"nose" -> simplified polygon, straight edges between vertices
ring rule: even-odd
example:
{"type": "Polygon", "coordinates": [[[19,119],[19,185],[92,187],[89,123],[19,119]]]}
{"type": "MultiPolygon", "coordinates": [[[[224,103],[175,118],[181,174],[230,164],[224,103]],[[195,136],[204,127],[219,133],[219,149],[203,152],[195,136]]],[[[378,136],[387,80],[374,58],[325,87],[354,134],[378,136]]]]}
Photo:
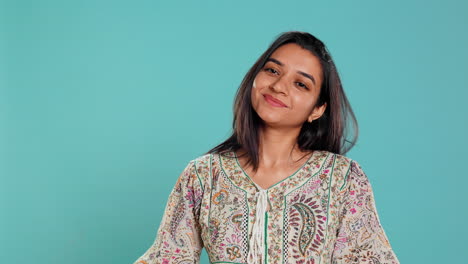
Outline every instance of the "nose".
{"type": "Polygon", "coordinates": [[[286,80],[287,78],[283,76],[278,77],[275,81],[270,84],[270,89],[275,90],[273,91],[285,93],[287,92],[287,87],[286,80]]]}

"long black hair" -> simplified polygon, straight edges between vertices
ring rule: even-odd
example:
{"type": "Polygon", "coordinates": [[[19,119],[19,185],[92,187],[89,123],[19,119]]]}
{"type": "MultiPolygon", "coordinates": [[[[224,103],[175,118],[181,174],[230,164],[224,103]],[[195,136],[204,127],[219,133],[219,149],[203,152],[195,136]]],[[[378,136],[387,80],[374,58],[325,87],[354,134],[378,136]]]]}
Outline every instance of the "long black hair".
{"type": "Polygon", "coordinates": [[[310,33],[298,31],[290,31],[282,33],[272,42],[268,48],[257,60],[244,77],[237,91],[233,108],[234,116],[232,125],[233,131],[229,138],[206,153],[224,153],[230,151],[236,151],[242,148],[246,150],[248,158],[247,164],[252,164],[255,172],[258,167],[259,129],[262,121],[253,108],[251,102],[251,92],[254,79],[274,51],[281,46],[290,43],[294,43],[309,51],[319,59],[322,68],[323,80],[316,106],[320,106],[327,102],[327,106],[321,117],[310,123],[305,121],[297,138],[298,147],[303,151],[324,150],[339,154],[343,154],[349,151],[356,143],[358,136],[358,127],[356,118],[345,94],[336,68],[331,56],[324,43],[310,33]],[[351,141],[346,139],[349,116],[355,132],[351,141]],[[347,141],[349,145],[345,146],[347,141]]]}

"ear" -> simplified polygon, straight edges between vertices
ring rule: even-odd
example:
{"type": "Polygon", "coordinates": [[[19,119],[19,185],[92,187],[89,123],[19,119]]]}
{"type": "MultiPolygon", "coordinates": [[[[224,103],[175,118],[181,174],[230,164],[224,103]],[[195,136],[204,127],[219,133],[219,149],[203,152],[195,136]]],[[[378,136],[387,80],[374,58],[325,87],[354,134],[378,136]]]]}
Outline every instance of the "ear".
{"type": "Polygon", "coordinates": [[[327,105],[326,101],[324,104],[318,107],[315,107],[312,112],[309,116],[307,120],[308,122],[312,122],[312,121],[317,119],[320,118],[326,109],[327,105]]]}

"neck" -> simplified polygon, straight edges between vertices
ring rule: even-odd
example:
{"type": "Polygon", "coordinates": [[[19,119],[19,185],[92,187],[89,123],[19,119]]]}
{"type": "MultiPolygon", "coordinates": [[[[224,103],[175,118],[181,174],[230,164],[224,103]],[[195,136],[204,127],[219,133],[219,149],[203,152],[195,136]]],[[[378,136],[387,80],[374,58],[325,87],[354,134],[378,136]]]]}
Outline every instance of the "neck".
{"type": "Polygon", "coordinates": [[[283,128],[261,127],[259,135],[259,163],[262,167],[271,168],[282,166],[287,166],[294,165],[300,158],[307,153],[300,150],[297,144],[297,138],[301,128],[283,128]]]}

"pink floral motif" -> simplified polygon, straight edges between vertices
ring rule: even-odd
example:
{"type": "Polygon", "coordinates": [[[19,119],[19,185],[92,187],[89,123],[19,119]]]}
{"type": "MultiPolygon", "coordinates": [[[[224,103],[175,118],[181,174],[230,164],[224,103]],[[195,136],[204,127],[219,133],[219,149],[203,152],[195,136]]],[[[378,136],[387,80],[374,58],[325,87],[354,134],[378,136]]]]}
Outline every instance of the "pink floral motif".
{"type": "Polygon", "coordinates": [[[194,206],[194,193],[193,188],[189,187],[187,187],[187,192],[185,196],[185,198],[189,203],[189,208],[193,208],[194,206]]]}
{"type": "MultiPolygon", "coordinates": [[[[325,151],[316,151],[310,160],[294,174],[268,189],[267,195],[269,207],[264,219],[267,226],[262,258],[266,256],[269,263],[288,263],[315,264],[321,260],[330,263],[377,263],[400,264],[393,252],[376,214],[372,189],[367,177],[358,163],[344,156],[325,151]]],[[[233,157],[228,155],[209,154],[192,161],[178,180],[168,201],[157,239],[152,247],[133,264],[158,263],[167,264],[189,262],[200,259],[201,245],[206,248],[212,263],[243,263],[248,253],[250,235],[254,231],[253,224],[256,218],[256,202],[255,195],[258,190],[233,157]],[[221,190],[225,190],[224,195],[213,196],[221,190]]]]}
{"type": "Polygon", "coordinates": [[[336,251],[344,249],[348,240],[347,238],[347,234],[345,232],[341,231],[342,232],[339,232],[338,236],[337,236],[334,250],[336,251]]]}
{"type": "Polygon", "coordinates": [[[230,244],[238,244],[242,241],[241,237],[236,235],[237,234],[231,234],[231,240],[228,236],[226,239],[230,244]]]}

